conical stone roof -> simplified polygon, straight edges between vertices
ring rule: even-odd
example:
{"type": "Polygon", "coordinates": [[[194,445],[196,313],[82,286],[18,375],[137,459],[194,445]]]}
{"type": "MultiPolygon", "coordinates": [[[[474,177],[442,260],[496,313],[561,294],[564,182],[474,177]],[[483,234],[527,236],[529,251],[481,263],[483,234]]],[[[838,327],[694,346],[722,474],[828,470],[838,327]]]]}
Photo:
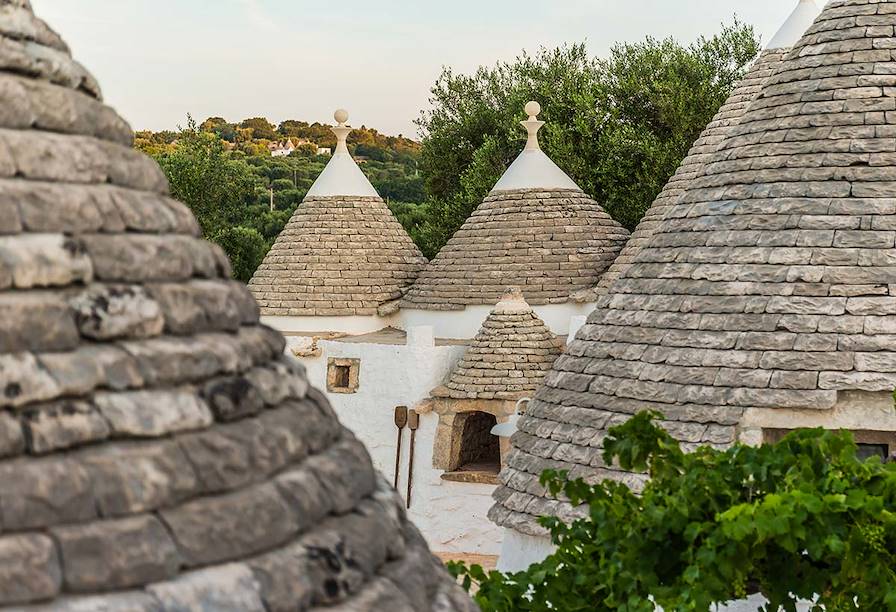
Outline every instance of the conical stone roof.
{"type": "Polygon", "coordinates": [[[432,396],[456,399],[491,399],[516,400],[532,394],[541,383],[545,375],[561,352],[557,339],[527,303],[518,288],[513,288],[506,293],[488,316],[466,352],[452,373],[447,383],[433,391],[432,396]]]}
{"type": "Polygon", "coordinates": [[[597,203],[585,194],[538,147],[537,130],[544,123],[537,120],[538,104],[530,102],[527,106],[529,120],[521,123],[529,130],[529,140],[525,149],[496,186],[420,275],[401,302],[401,307],[431,310],[459,310],[471,305],[490,305],[499,300],[507,286],[519,285],[526,300],[533,305],[565,303],[577,292],[594,286],[619,252],[629,233],[608,215],[597,203]]]}
{"type": "Polygon", "coordinates": [[[248,285],[260,305],[262,316],[326,316],[377,315],[379,308],[400,298],[425,266],[426,259],[350,156],[345,139],[351,130],[345,126],[348,114],[341,110],[336,112],[337,126],[333,130],[339,140],[335,153],[283,230],[248,285]]]}
{"type": "Polygon", "coordinates": [[[131,148],[132,130],[101,101],[95,81],[73,60],[59,37],[33,15],[27,0],[0,0],[0,391],[0,610],[165,612],[178,610],[271,611],[319,609],[383,610],[468,609],[472,607],[430,554],[390,488],[377,478],[365,449],[336,419],[323,394],[309,387],[302,369],[283,358],[284,338],[258,323],[258,307],[244,286],[230,279],[228,261],[220,249],[200,239],[196,222],[187,207],[167,197],[167,180],[154,162],[131,148]]]}
{"type": "Polygon", "coordinates": [[[502,524],[532,531],[531,514],[568,511],[546,500],[536,478],[544,467],[562,466],[589,478],[611,477],[637,484],[635,478],[602,465],[599,454],[606,428],[645,408],[661,411],[672,434],[688,444],[732,444],[745,415],[789,414],[789,421],[852,410],[851,420],[861,424],[868,406],[849,402],[850,398],[885,396],[896,386],[896,266],[892,265],[896,235],[896,101],[893,94],[896,2],[840,1],[831,2],[768,80],[743,117],[663,219],[630,268],[624,271],[546,380],[513,442],[517,449],[491,515],[502,524]]]}

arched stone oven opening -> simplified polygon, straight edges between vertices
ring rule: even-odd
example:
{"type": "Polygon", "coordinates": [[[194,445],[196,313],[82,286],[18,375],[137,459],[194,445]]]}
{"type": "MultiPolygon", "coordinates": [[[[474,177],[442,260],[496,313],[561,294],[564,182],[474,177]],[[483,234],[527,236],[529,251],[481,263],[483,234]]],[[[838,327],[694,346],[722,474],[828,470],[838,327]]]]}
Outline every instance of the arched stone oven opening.
{"type": "Polygon", "coordinates": [[[455,422],[459,444],[456,465],[451,468],[455,470],[492,473],[499,474],[501,467],[501,460],[499,438],[491,433],[491,429],[498,423],[495,415],[479,411],[459,414],[455,422]]]}

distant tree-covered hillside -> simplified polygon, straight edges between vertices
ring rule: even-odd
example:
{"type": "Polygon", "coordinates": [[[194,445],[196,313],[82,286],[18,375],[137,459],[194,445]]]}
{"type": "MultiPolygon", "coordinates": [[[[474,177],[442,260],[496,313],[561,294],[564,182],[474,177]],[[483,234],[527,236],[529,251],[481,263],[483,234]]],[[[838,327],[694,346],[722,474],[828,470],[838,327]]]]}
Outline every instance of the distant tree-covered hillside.
{"type": "MultiPolygon", "coordinates": [[[[169,178],[173,195],[188,204],[196,215],[205,236],[219,243],[232,258],[236,278],[247,281],[328,161],[330,155],[318,153],[318,148],[334,148],[336,143],[329,125],[290,120],[275,127],[264,118],[251,118],[234,124],[213,116],[199,124],[188,116],[187,125],[175,131],[137,132],[135,146],[156,159],[169,178]],[[272,156],[269,144],[283,144],[288,137],[297,149],[287,156],[272,156]]],[[[371,182],[413,234],[415,225],[423,225],[417,214],[418,204],[424,200],[423,180],[418,171],[419,144],[402,136],[386,136],[375,130],[362,127],[354,130],[349,138],[349,149],[371,182]]]]}

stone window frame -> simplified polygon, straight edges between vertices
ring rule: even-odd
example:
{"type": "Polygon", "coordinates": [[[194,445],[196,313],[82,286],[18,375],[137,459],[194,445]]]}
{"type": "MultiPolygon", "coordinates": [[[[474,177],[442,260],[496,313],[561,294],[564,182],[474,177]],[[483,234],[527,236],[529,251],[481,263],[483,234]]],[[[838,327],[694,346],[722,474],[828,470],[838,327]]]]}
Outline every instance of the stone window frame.
{"type": "Polygon", "coordinates": [[[357,392],[359,388],[360,374],[360,359],[356,358],[329,358],[327,366],[327,375],[326,379],[327,391],[333,393],[348,394],[352,394],[357,392]],[[337,384],[340,368],[348,368],[348,385],[344,386],[337,384]]]}
{"type": "MultiPolygon", "coordinates": [[[[842,428],[837,431],[849,431],[852,433],[856,443],[860,445],[887,446],[888,450],[888,457],[896,454],[896,432],[842,428]]],[[[763,428],[763,443],[774,443],[778,442],[786,435],[795,430],[776,428],[763,428]]]]}

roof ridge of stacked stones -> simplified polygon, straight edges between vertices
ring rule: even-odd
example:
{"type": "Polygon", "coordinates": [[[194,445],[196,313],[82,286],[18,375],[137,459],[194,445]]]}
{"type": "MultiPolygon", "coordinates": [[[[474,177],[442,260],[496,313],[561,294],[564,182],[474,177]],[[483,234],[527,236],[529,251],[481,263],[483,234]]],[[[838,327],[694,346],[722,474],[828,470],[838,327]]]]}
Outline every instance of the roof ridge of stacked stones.
{"type": "Polygon", "coordinates": [[[259,323],[259,309],[246,288],[231,279],[228,261],[221,249],[200,239],[196,220],[185,206],[169,197],[165,177],[154,162],[131,148],[132,130],[102,101],[95,80],[71,58],[61,39],[32,14],[28,0],[0,0],[0,610],[126,610],[152,612],[189,609],[264,611],[326,609],[470,609],[472,605],[430,554],[393,491],[376,476],[364,446],[339,424],[324,395],[309,386],[302,368],[283,356],[284,337],[259,323]]]}
{"type": "Polygon", "coordinates": [[[381,198],[370,196],[308,196],[298,207],[249,283],[264,316],[313,316],[376,315],[379,307],[401,298],[426,264],[426,259],[381,198]]]}
{"type": "Polygon", "coordinates": [[[433,391],[433,396],[454,399],[517,400],[534,392],[561,351],[557,339],[523,298],[518,288],[504,296],[488,316],[466,352],[452,372],[447,383],[433,391]]]}
{"type": "Polygon", "coordinates": [[[547,499],[537,477],[547,467],[561,468],[593,481],[612,477],[638,488],[643,478],[603,464],[600,449],[607,429],[640,410],[653,409],[665,414],[664,426],[688,448],[704,443],[725,448],[736,440],[746,417],[778,422],[858,408],[842,404],[858,393],[873,403],[875,393],[887,396],[896,385],[896,269],[893,262],[896,233],[896,59],[896,1],[839,0],[830,3],[765,83],[742,117],[663,216],[629,266],[612,285],[565,354],[558,359],[522,420],[490,516],[499,523],[528,533],[544,533],[533,521],[545,512],[569,519],[577,514],[568,504],[547,499]]]}

